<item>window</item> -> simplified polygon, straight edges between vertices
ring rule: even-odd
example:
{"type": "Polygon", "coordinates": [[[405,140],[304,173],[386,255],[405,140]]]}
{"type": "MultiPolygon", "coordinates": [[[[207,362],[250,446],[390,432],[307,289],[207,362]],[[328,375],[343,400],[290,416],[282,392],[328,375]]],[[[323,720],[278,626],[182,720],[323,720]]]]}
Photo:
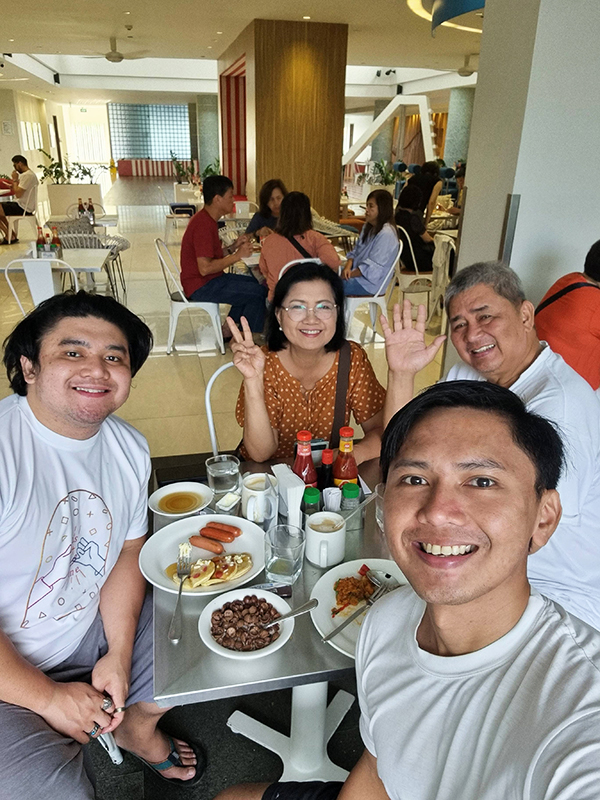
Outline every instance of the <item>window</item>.
{"type": "Polygon", "coordinates": [[[180,161],[191,159],[188,105],[150,105],[110,104],[108,106],[108,111],[113,159],[139,159],[168,160],[172,151],[180,161]]]}

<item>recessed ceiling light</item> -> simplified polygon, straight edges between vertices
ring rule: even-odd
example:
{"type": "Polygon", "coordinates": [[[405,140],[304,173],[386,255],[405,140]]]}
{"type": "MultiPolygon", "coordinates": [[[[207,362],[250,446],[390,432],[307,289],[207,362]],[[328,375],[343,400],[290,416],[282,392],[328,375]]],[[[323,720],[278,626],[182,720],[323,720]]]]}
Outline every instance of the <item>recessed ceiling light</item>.
{"type": "Polygon", "coordinates": [[[129,15],[132,13],[129,11],[123,12],[127,15],[129,15]]]}
{"type": "Polygon", "coordinates": [[[208,49],[212,49],[212,46],[208,46],[207,50],[208,49]]]}
{"type": "Polygon", "coordinates": [[[7,41],[11,42],[14,42],[15,40],[16,39],[12,38],[7,41]]]}
{"type": "Polygon", "coordinates": [[[306,20],[310,20],[311,18],[310,16],[306,15],[302,17],[304,18],[302,19],[306,20]]]}
{"type": "Polygon", "coordinates": [[[218,34],[216,35],[222,35],[222,33],[224,32],[220,31],[215,32],[218,34]]]}

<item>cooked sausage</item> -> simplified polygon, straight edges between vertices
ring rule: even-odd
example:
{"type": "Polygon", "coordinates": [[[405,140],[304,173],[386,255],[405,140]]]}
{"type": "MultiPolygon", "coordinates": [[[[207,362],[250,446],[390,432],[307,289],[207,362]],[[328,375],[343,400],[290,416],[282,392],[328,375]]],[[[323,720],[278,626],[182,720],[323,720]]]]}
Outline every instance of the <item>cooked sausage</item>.
{"type": "Polygon", "coordinates": [[[210,551],[219,555],[223,553],[224,550],[223,545],[218,542],[200,535],[192,535],[189,540],[191,545],[206,550],[210,551]]]}
{"type": "Polygon", "coordinates": [[[230,542],[234,541],[235,537],[233,533],[218,529],[209,524],[205,528],[201,529],[200,534],[203,536],[222,542],[230,542]]]}
{"type": "Polygon", "coordinates": [[[234,537],[238,537],[242,534],[242,530],[238,527],[232,526],[224,523],[216,522],[210,522],[209,525],[210,527],[225,531],[233,534],[234,537]]]}

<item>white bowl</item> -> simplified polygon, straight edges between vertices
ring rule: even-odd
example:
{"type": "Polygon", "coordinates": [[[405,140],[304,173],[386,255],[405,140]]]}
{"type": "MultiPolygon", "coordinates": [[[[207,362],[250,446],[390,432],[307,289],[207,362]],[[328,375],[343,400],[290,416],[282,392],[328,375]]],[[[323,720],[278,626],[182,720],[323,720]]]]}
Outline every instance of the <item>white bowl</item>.
{"type": "Polygon", "coordinates": [[[268,655],[278,650],[289,640],[294,628],[295,619],[284,620],[280,625],[280,635],[278,639],[261,649],[253,651],[237,651],[226,648],[216,642],[210,632],[212,613],[227,603],[236,600],[242,600],[245,596],[255,594],[259,599],[269,602],[282,615],[292,610],[289,604],[277,594],[262,590],[253,591],[253,586],[242,589],[237,589],[220,595],[209,602],[201,613],[198,623],[198,627],[200,638],[207,647],[214,652],[225,657],[240,660],[254,659],[268,655]]]}
{"type": "Polygon", "coordinates": [[[177,519],[196,514],[210,504],[213,498],[213,490],[206,485],[199,482],[193,482],[189,481],[170,484],[155,491],[150,497],[148,501],[149,508],[156,514],[173,519],[177,519]],[[159,501],[165,496],[178,492],[189,492],[198,495],[201,501],[199,505],[191,511],[183,513],[172,513],[161,510],[158,505],[159,501]]]}

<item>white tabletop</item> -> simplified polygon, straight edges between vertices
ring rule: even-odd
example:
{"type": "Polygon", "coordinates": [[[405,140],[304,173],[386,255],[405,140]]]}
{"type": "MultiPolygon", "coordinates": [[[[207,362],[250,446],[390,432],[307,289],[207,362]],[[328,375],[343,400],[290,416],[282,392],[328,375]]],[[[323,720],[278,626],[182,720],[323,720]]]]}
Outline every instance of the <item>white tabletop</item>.
{"type": "MultiPolygon", "coordinates": [[[[77,272],[101,272],[106,259],[111,255],[110,250],[106,249],[93,248],[91,249],[67,249],[63,250],[63,256],[62,260],[70,266],[77,272]]],[[[5,268],[12,260],[37,260],[32,258],[26,253],[19,253],[12,251],[7,247],[0,254],[0,268],[5,268]]],[[[12,269],[20,269],[16,264],[12,269]]],[[[48,260],[52,263],[54,260],[48,260]]]]}

